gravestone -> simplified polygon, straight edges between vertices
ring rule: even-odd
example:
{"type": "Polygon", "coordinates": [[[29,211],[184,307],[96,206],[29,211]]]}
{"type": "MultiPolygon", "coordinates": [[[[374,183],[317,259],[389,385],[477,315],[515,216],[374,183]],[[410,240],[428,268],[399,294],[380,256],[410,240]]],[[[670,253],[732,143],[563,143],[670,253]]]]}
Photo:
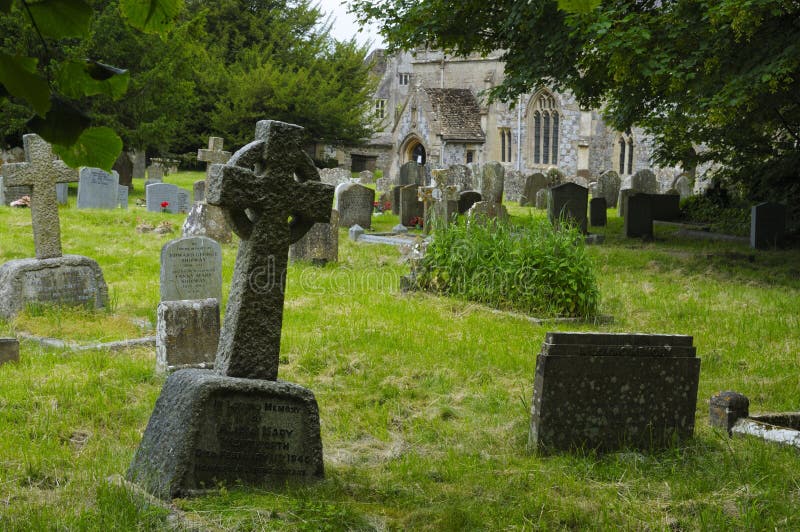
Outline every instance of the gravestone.
{"type": "Polygon", "coordinates": [[[624,233],[626,237],[631,238],[644,237],[650,239],[653,235],[652,203],[648,194],[633,194],[625,197],[625,208],[626,214],[624,220],[624,233]]]}
{"type": "Polygon", "coordinates": [[[146,186],[146,206],[148,212],[166,212],[173,213],[186,212],[189,206],[189,193],[173,184],[165,183],[154,183],[146,186]],[[164,202],[168,204],[166,207],[161,207],[164,202]]]}
{"type": "Polygon", "coordinates": [[[404,164],[400,167],[399,180],[398,184],[401,186],[412,185],[414,184],[419,185],[424,185],[426,181],[425,178],[425,166],[411,161],[404,164]]]}
{"type": "Polygon", "coordinates": [[[193,183],[193,199],[195,203],[200,202],[204,202],[205,198],[205,192],[206,180],[200,180],[193,183]]]}
{"type": "Polygon", "coordinates": [[[164,172],[164,168],[159,164],[151,164],[147,169],[147,179],[151,182],[163,182],[164,172]]]}
{"type": "Polygon", "coordinates": [[[186,369],[168,376],[127,476],[152,494],[167,499],[221,483],[281,487],[290,481],[306,481],[324,476],[318,407],[312,392],[295,384],[277,380],[286,275],[289,245],[302,237],[317,222],[329,222],[334,187],[320,183],[316,168],[304,149],[301,127],[272,121],[260,121],[256,128],[256,140],[237,151],[226,165],[213,165],[207,193],[207,202],[222,207],[241,241],[215,364],[214,371],[186,369]]]}
{"type": "Polygon", "coordinates": [[[649,194],[659,194],[660,188],[656,175],[650,169],[644,169],[636,172],[631,178],[631,188],[638,192],[641,192],[649,194]]]}
{"type": "Polygon", "coordinates": [[[26,162],[3,164],[2,170],[7,183],[13,186],[31,186],[31,213],[36,259],[20,259],[7,262],[0,267],[0,317],[9,319],[22,310],[30,303],[99,307],[105,306],[108,300],[107,287],[98,263],[86,257],[72,255],[62,256],[60,224],[56,194],[56,183],[76,182],[78,178],[77,171],[69,168],[61,160],[55,160],[50,145],[34,133],[23,136],[26,162]]]}
{"type": "Polygon", "coordinates": [[[400,215],[400,202],[401,192],[402,186],[393,186],[391,190],[392,198],[392,202],[391,211],[393,215],[400,215]]]}
{"type": "Polygon", "coordinates": [[[118,190],[117,199],[117,203],[119,208],[127,210],[128,204],[129,190],[127,186],[123,185],[119,185],[118,190]]]}
{"type": "Polygon", "coordinates": [[[212,368],[215,359],[220,332],[219,298],[163,301],[157,307],[156,345],[156,373],[162,373],[189,368],[212,368]]]}
{"type": "Polygon", "coordinates": [[[188,215],[182,227],[182,235],[186,237],[191,236],[205,236],[222,243],[230,242],[232,237],[231,232],[222,210],[216,206],[208,205],[205,201],[205,193],[211,164],[225,164],[230,158],[230,152],[223,150],[224,139],[220,137],[209,137],[208,149],[198,149],[197,157],[199,161],[207,163],[206,174],[206,179],[198,181],[193,184],[193,190],[194,202],[188,210],[188,215]]]}
{"type": "Polygon", "coordinates": [[[336,189],[336,209],[339,214],[339,227],[349,227],[356,224],[361,226],[366,229],[370,228],[374,206],[375,196],[375,191],[362,185],[355,183],[346,183],[339,185],[336,189]]]}
{"type": "Polygon", "coordinates": [[[627,198],[638,192],[630,188],[621,188],[618,195],[617,205],[618,209],[618,216],[623,218],[625,217],[627,202],[627,198]]]}
{"type": "Polygon", "coordinates": [[[365,233],[365,230],[360,226],[356,224],[350,227],[348,231],[348,236],[351,241],[358,241],[361,236],[365,233]]]}
{"type": "Polygon", "coordinates": [[[482,225],[492,221],[507,222],[509,217],[506,207],[500,203],[492,202],[480,201],[473,204],[466,213],[467,223],[476,223],[482,225]]]}
{"type": "Polygon", "coordinates": [[[526,177],[522,193],[520,199],[520,206],[536,206],[536,196],[539,190],[547,188],[548,184],[548,180],[544,174],[538,172],[526,177]]]}
{"type": "Polygon", "coordinates": [[[463,214],[467,213],[472,206],[476,203],[482,201],[482,198],[480,193],[476,191],[470,190],[459,192],[458,203],[458,210],[459,214],[463,214]]]}
{"type": "Polygon", "coordinates": [[[19,341],[15,338],[0,338],[0,365],[11,362],[19,362],[19,341]]]}
{"type": "Polygon", "coordinates": [[[478,176],[478,185],[477,189],[481,193],[482,201],[493,203],[502,203],[504,189],[505,173],[503,166],[499,162],[493,161],[483,165],[478,176]]]}
{"type": "Polygon", "coordinates": [[[79,180],[77,200],[77,209],[84,209],[91,208],[100,209],[114,209],[118,208],[119,202],[119,175],[115,172],[110,173],[98,168],[82,167],[79,172],[79,180]]]}
{"type": "Polygon", "coordinates": [[[112,171],[116,172],[118,177],[118,185],[132,186],[133,180],[133,163],[128,153],[122,151],[117,158],[112,167],[112,171]]]}
{"type": "Polygon", "coordinates": [[[621,185],[621,180],[617,172],[610,170],[605,172],[604,172],[599,176],[597,181],[598,197],[604,197],[609,208],[617,207],[618,198],[621,185]]]}
{"type": "Polygon", "coordinates": [[[358,173],[358,179],[360,184],[372,184],[374,181],[374,173],[368,170],[365,170],[358,173]]]}
{"type": "Polygon", "coordinates": [[[526,183],[526,177],[520,172],[516,170],[509,170],[505,172],[504,183],[504,192],[505,200],[508,201],[521,202],[524,187],[526,183]]]}
{"type": "Polygon", "coordinates": [[[783,245],[785,233],[786,217],[786,208],[782,205],[775,203],[765,202],[751,207],[751,219],[750,242],[751,247],[757,249],[769,249],[774,247],[783,245]]]}
{"type": "Polygon", "coordinates": [[[422,204],[423,214],[423,229],[425,234],[429,233],[431,229],[433,216],[434,194],[434,187],[421,186],[417,188],[418,200],[422,204]]]}
{"type": "Polygon", "coordinates": [[[352,175],[349,170],[342,168],[328,168],[319,170],[320,178],[323,183],[331,185],[335,187],[341,184],[351,182],[352,175]]]}
{"type": "Polygon", "coordinates": [[[700,364],[691,336],[612,333],[559,333],[549,332],[537,358],[528,445],[531,451],[584,450],[616,451],[627,448],[647,450],[663,448],[693,437],[700,364]]]}
{"type": "Polygon", "coordinates": [[[146,153],[142,150],[134,150],[128,153],[133,163],[132,172],[132,177],[135,179],[144,179],[146,171],[146,153]]]}
{"type": "Polygon", "coordinates": [[[450,181],[450,184],[457,186],[460,191],[474,190],[475,186],[473,182],[472,172],[466,165],[456,164],[457,165],[452,165],[448,168],[450,181]]]}
{"type": "MultiPolygon", "coordinates": [[[[453,223],[458,213],[458,208],[459,194],[457,186],[448,183],[448,181],[442,174],[438,174],[434,171],[435,180],[436,184],[433,188],[431,193],[433,201],[432,216],[432,220],[440,221],[443,223],[453,223]]],[[[447,175],[447,170],[441,172],[447,175]]]]}
{"type": "Polygon", "coordinates": [[[651,202],[651,215],[654,220],[669,221],[681,218],[680,203],[680,196],[677,194],[648,194],[651,202]]]}
{"type": "Polygon", "coordinates": [[[56,183],[56,189],[57,203],[60,205],[68,205],[68,199],[69,183],[56,183]]]}
{"type": "Polygon", "coordinates": [[[291,262],[303,261],[322,266],[330,262],[338,262],[338,254],[339,218],[337,210],[332,210],[329,222],[323,222],[315,223],[309,231],[289,248],[289,258],[291,262]]]}
{"type": "Polygon", "coordinates": [[[377,192],[389,192],[392,186],[392,182],[391,178],[386,177],[382,177],[375,180],[376,188],[377,192]]]}
{"type": "Polygon", "coordinates": [[[555,228],[558,227],[560,220],[566,220],[570,221],[579,228],[582,233],[587,233],[587,218],[586,214],[588,199],[588,190],[587,188],[571,182],[567,182],[560,185],[555,186],[550,189],[550,201],[548,207],[548,217],[555,228]]]}
{"type": "Polygon", "coordinates": [[[161,301],[192,300],[211,298],[222,299],[222,254],[220,244],[210,238],[199,236],[179,238],[166,243],[161,249],[160,296],[161,301]]]}
{"type": "Polygon", "coordinates": [[[607,225],[607,207],[605,198],[600,197],[590,199],[590,225],[596,227],[603,227],[607,225]]]}
{"type": "Polygon", "coordinates": [[[673,183],[672,188],[674,191],[678,193],[681,199],[685,199],[693,195],[692,186],[687,176],[682,174],[677,177],[673,183]]]}
{"type": "Polygon", "coordinates": [[[547,210],[550,198],[550,188],[544,188],[537,191],[536,196],[536,208],[542,210],[547,210]]]}
{"type": "Polygon", "coordinates": [[[418,193],[419,185],[412,184],[400,187],[399,194],[399,211],[400,223],[405,226],[409,227],[416,224],[411,222],[416,218],[422,218],[424,215],[424,206],[419,200],[418,193]]]}

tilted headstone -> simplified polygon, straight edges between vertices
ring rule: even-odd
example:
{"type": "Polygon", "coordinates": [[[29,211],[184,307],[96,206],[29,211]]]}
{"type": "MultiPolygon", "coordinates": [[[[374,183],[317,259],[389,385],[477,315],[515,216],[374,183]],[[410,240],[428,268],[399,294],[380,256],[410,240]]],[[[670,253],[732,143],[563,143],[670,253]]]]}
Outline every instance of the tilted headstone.
{"type": "Polygon", "coordinates": [[[416,162],[407,162],[400,167],[399,180],[398,184],[401,186],[412,185],[414,184],[419,185],[425,185],[426,180],[425,177],[425,169],[424,165],[417,164],[416,162]]]}
{"type": "Polygon", "coordinates": [[[19,341],[15,338],[0,338],[0,365],[11,362],[19,362],[19,341]]]}
{"type": "Polygon", "coordinates": [[[166,243],[161,249],[160,292],[160,301],[191,300],[198,299],[215,298],[221,301],[222,293],[222,253],[220,244],[210,238],[199,236],[179,238],[166,243]]]}
{"type": "Polygon", "coordinates": [[[458,210],[459,214],[466,214],[473,205],[478,202],[483,201],[480,193],[476,191],[470,190],[459,192],[458,206],[458,210]]]}
{"type": "Polygon", "coordinates": [[[652,203],[648,194],[633,194],[625,197],[625,208],[626,214],[624,220],[624,233],[627,238],[649,237],[653,237],[653,226],[652,203]]]}
{"type": "Polygon", "coordinates": [[[538,172],[526,177],[522,193],[519,201],[521,206],[536,206],[536,196],[539,191],[548,187],[548,180],[544,174],[538,172]]]}
{"type": "Polygon", "coordinates": [[[128,473],[128,478],[143,485],[148,492],[163,498],[170,498],[222,482],[282,487],[289,480],[301,481],[324,476],[318,407],[312,392],[294,384],[277,380],[289,244],[298,241],[316,222],[329,222],[334,188],[320,183],[317,171],[303,147],[302,127],[271,121],[257,123],[256,140],[237,151],[226,165],[213,165],[206,200],[225,209],[235,231],[241,240],[214,371],[188,369],[175,372],[167,379],[128,473]]]}
{"type": "Polygon", "coordinates": [[[79,180],[77,202],[77,209],[84,209],[91,208],[102,209],[114,209],[118,208],[119,201],[119,175],[115,172],[109,173],[99,168],[81,167],[79,174],[79,180]]]}
{"type": "Polygon", "coordinates": [[[558,227],[561,220],[567,220],[577,226],[584,235],[587,231],[587,219],[588,189],[572,182],[568,182],[563,184],[550,188],[550,201],[548,207],[548,217],[555,228],[558,227]]]}
{"type": "Polygon", "coordinates": [[[424,215],[424,205],[419,201],[418,192],[419,185],[412,184],[400,187],[399,192],[399,209],[400,223],[407,227],[412,226],[415,218],[422,218],[424,215]]]}
{"type": "Polygon", "coordinates": [[[651,450],[670,446],[693,436],[700,365],[691,336],[611,333],[550,333],[546,335],[541,353],[537,356],[528,445],[530,450],[587,450],[614,451],[627,448],[651,450]]]}
{"type": "Polygon", "coordinates": [[[119,208],[127,210],[128,204],[129,190],[127,186],[123,185],[119,185],[118,189],[117,202],[119,208]]]}
{"type": "Polygon", "coordinates": [[[783,245],[785,235],[786,217],[786,207],[781,204],[766,202],[751,207],[751,219],[750,242],[751,247],[757,249],[769,249],[774,247],[783,245]]]}
{"type": "Polygon", "coordinates": [[[157,309],[156,344],[156,373],[162,373],[189,368],[212,368],[215,359],[220,333],[220,300],[215,298],[186,300],[162,301],[157,309]]]}
{"type": "Polygon", "coordinates": [[[375,194],[374,190],[355,183],[346,183],[338,186],[336,190],[336,209],[339,214],[339,227],[348,227],[357,224],[366,229],[370,228],[374,206],[375,194]]]}
{"type": "Polygon", "coordinates": [[[605,198],[599,197],[590,199],[590,226],[602,227],[607,225],[607,207],[605,198]]]}
{"type": "Polygon", "coordinates": [[[598,178],[597,184],[598,192],[598,197],[603,196],[606,200],[607,204],[609,208],[617,207],[618,198],[621,185],[621,180],[618,174],[614,170],[610,170],[602,173],[598,178]]]}
{"type": "Polygon", "coordinates": [[[544,188],[537,191],[536,196],[536,208],[542,210],[546,210],[548,207],[550,199],[550,188],[544,188]]]}
{"type": "Polygon", "coordinates": [[[56,189],[57,203],[60,205],[64,205],[68,204],[69,184],[67,183],[56,183],[56,189]]]}
{"type": "Polygon", "coordinates": [[[505,172],[503,166],[498,162],[494,161],[483,165],[477,179],[478,183],[478,190],[482,196],[482,201],[493,203],[502,203],[504,188],[505,172]]]}
{"type": "Polygon", "coordinates": [[[291,262],[304,261],[323,266],[328,263],[338,261],[338,241],[339,231],[338,214],[337,210],[332,210],[330,221],[317,223],[300,239],[289,247],[289,257],[291,262]]]}

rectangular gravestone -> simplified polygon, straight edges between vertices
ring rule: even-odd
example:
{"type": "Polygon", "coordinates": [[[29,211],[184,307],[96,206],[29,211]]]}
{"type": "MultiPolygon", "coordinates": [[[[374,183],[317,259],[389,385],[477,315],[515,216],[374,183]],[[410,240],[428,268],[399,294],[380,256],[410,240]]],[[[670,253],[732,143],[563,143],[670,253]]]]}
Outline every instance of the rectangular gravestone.
{"type": "Polygon", "coordinates": [[[19,341],[15,338],[0,338],[0,365],[10,362],[19,362],[19,341]]]}
{"type": "Polygon", "coordinates": [[[648,194],[623,195],[625,215],[624,222],[624,230],[625,236],[629,238],[644,237],[653,237],[653,230],[652,203],[648,194]]]}
{"type": "Polygon", "coordinates": [[[159,164],[153,164],[147,168],[147,179],[154,182],[162,182],[164,177],[164,168],[159,164]]]}
{"type": "Polygon", "coordinates": [[[169,301],[214,298],[221,301],[222,269],[222,256],[220,244],[207,237],[193,236],[173,240],[164,245],[161,252],[160,295],[162,301],[169,301]]]}
{"type": "Polygon", "coordinates": [[[407,162],[401,166],[399,177],[399,185],[403,186],[416,184],[417,185],[423,185],[426,183],[425,174],[425,166],[414,162],[407,162]]]}
{"type": "Polygon", "coordinates": [[[548,208],[548,216],[552,224],[557,227],[561,219],[569,221],[577,226],[584,235],[587,231],[587,218],[586,214],[588,201],[588,188],[569,182],[555,186],[550,189],[550,202],[548,208]]]}
{"type": "Polygon", "coordinates": [[[676,194],[649,194],[651,205],[651,213],[653,220],[669,221],[681,218],[680,203],[680,195],[676,194]]]}
{"type": "Polygon", "coordinates": [[[391,212],[395,215],[400,215],[400,191],[403,186],[395,186],[391,188],[392,201],[391,212]]]}
{"type": "Polygon", "coordinates": [[[95,208],[98,209],[116,209],[118,206],[119,188],[119,175],[115,172],[110,173],[98,168],[82,167],[79,172],[79,180],[77,202],[77,209],[95,208]]]}
{"type": "Polygon", "coordinates": [[[193,185],[193,198],[194,202],[203,202],[205,199],[205,194],[206,180],[198,180],[193,185]]]}
{"type": "Polygon", "coordinates": [[[180,188],[175,185],[164,183],[154,183],[146,186],[146,199],[147,211],[152,212],[163,212],[176,213],[181,212],[179,208],[188,206],[188,194],[185,190],[183,195],[179,195],[180,188]],[[161,206],[166,203],[165,207],[161,206]]]}
{"type": "Polygon", "coordinates": [[[291,262],[304,261],[323,267],[326,263],[338,261],[338,221],[339,217],[337,210],[332,210],[330,222],[315,223],[309,231],[289,248],[289,258],[291,262]]]}
{"type": "Polygon", "coordinates": [[[69,183],[56,183],[56,192],[57,200],[58,204],[62,205],[66,205],[68,203],[68,199],[69,183]]]}
{"type": "Polygon", "coordinates": [[[590,225],[596,227],[603,227],[607,225],[607,205],[605,197],[597,197],[590,200],[590,225]]]}
{"type": "Polygon", "coordinates": [[[786,207],[779,204],[766,202],[756,205],[751,208],[751,220],[750,243],[751,247],[757,249],[767,249],[782,245],[784,240],[786,220],[786,207]]]}
{"type": "Polygon", "coordinates": [[[156,371],[160,373],[189,368],[212,368],[216,354],[220,332],[220,301],[215,298],[171,301],[163,301],[158,305],[156,335],[156,371]]]}
{"type": "Polygon", "coordinates": [[[190,193],[182,188],[178,188],[176,195],[176,208],[178,213],[188,213],[191,206],[190,193]]]}
{"type": "Polygon", "coordinates": [[[400,187],[399,207],[400,223],[407,227],[412,225],[412,221],[416,218],[422,218],[424,215],[424,207],[423,203],[419,201],[418,194],[419,185],[414,184],[400,187]]]}
{"type": "Polygon", "coordinates": [[[627,448],[648,450],[662,448],[693,436],[700,365],[691,336],[612,333],[550,333],[546,335],[541,353],[537,356],[528,446],[530,450],[559,450],[592,449],[611,451],[627,448]]]}
{"type": "Polygon", "coordinates": [[[336,209],[339,214],[339,226],[348,228],[354,225],[358,225],[365,229],[369,229],[371,226],[372,215],[374,207],[375,191],[362,185],[354,183],[343,183],[336,187],[336,209]]]}
{"type": "Polygon", "coordinates": [[[118,197],[117,199],[119,208],[127,210],[128,206],[129,188],[125,185],[120,185],[118,191],[118,197]]]}

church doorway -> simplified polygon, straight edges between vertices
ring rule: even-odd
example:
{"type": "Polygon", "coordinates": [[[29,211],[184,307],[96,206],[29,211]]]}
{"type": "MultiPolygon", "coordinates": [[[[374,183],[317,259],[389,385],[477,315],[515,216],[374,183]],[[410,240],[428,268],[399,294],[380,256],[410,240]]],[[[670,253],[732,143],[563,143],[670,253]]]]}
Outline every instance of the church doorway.
{"type": "Polygon", "coordinates": [[[415,162],[418,164],[423,165],[426,163],[426,151],[423,145],[419,142],[415,142],[410,145],[408,149],[408,160],[415,162]]]}

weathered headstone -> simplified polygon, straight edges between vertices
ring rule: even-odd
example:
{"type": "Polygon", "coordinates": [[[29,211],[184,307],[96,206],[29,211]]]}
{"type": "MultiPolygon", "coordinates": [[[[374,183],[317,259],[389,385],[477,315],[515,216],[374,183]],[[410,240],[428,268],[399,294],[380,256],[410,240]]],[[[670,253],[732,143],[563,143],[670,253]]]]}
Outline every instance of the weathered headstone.
{"type": "Polygon", "coordinates": [[[347,183],[339,185],[336,189],[336,209],[339,214],[339,227],[348,227],[357,224],[366,229],[370,228],[374,206],[375,194],[374,190],[356,183],[347,183]]]}
{"type": "Polygon", "coordinates": [[[466,217],[469,223],[485,224],[492,221],[507,222],[509,219],[509,215],[505,206],[500,203],[492,202],[480,201],[473,204],[466,213],[466,217]]]}
{"type": "Polygon", "coordinates": [[[189,300],[215,298],[221,301],[222,293],[222,254],[220,244],[210,238],[199,236],[181,238],[170,241],[161,248],[160,301],[189,300]]]}
{"type": "Polygon", "coordinates": [[[224,139],[220,137],[209,137],[208,149],[199,149],[197,155],[198,161],[207,162],[206,179],[194,183],[193,188],[194,203],[188,209],[188,215],[182,227],[182,236],[205,236],[222,243],[230,242],[232,237],[231,232],[222,210],[216,206],[208,205],[205,201],[205,193],[211,164],[225,164],[230,158],[230,152],[223,150],[224,139]]]}
{"type": "Polygon", "coordinates": [[[151,182],[162,182],[164,175],[164,168],[159,164],[151,164],[147,169],[147,179],[151,182]]]}
{"type": "Polygon", "coordinates": [[[142,150],[132,150],[129,154],[133,164],[132,173],[132,177],[135,179],[144,179],[146,171],[146,153],[142,150]]]}
{"type": "Polygon", "coordinates": [[[119,208],[127,210],[128,204],[129,190],[127,186],[123,185],[119,185],[118,190],[117,199],[117,203],[119,208]]]}
{"type": "Polygon", "coordinates": [[[198,149],[197,158],[198,161],[207,163],[208,165],[215,164],[224,164],[230,159],[231,153],[227,151],[223,150],[224,143],[224,139],[220,137],[215,137],[209,137],[208,148],[204,149],[198,149]]]}
{"type": "Polygon", "coordinates": [[[449,184],[457,186],[460,191],[464,191],[473,190],[475,187],[473,182],[472,173],[470,169],[466,165],[456,164],[457,165],[452,165],[448,168],[450,180],[449,184]]]}
{"type": "Polygon", "coordinates": [[[0,338],[0,365],[11,362],[19,362],[19,341],[15,338],[0,338]]]}
{"type": "Polygon", "coordinates": [[[323,183],[334,186],[334,187],[344,183],[351,183],[352,173],[348,169],[342,168],[329,168],[325,169],[319,170],[320,178],[323,183]]]}
{"type": "Polygon", "coordinates": [[[77,209],[84,209],[91,208],[102,209],[114,209],[118,208],[119,198],[119,175],[115,172],[109,173],[99,168],[81,167],[79,174],[79,180],[77,200],[77,209]]]}
{"type": "Polygon", "coordinates": [[[432,220],[435,223],[442,223],[446,224],[454,222],[457,216],[459,207],[459,194],[457,186],[449,184],[447,180],[443,179],[441,181],[437,178],[431,194],[433,199],[432,220]]]}
{"type": "Polygon", "coordinates": [[[368,170],[365,170],[358,173],[358,179],[360,184],[372,184],[374,181],[374,173],[368,170]]]}
{"type": "Polygon", "coordinates": [[[483,165],[477,179],[478,183],[478,190],[482,196],[482,201],[493,203],[502,203],[504,189],[505,173],[503,166],[499,162],[493,161],[483,165]]]}
{"type": "Polygon", "coordinates": [[[193,199],[195,203],[200,202],[204,202],[205,198],[205,194],[206,182],[205,180],[200,180],[193,183],[193,199]]]}
{"type": "Polygon", "coordinates": [[[424,205],[419,201],[418,192],[419,185],[412,184],[400,187],[399,192],[399,209],[400,223],[408,227],[416,224],[413,223],[415,218],[422,218],[424,215],[424,205]]]}
{"type": "Polygon", "coordinates": [[[520,199],[520,206],[536,206],[536,196],[539,190],[547,188],[548,184],[548,180],[544,174],[538,172],[526,177],[522,193],[520,199]]]}
{"type": "Polygon", "coordinates": [[[786,219],[786,208],[782,205],[775,203],[765,202],[751,207],[751,219],[750,242],[751,247],[757,249],[767,249],[782,245],[784,240],[786,219]]]}
{"type": "Polygon", "coordinates": [[[550,201],[548,207],[548,216],[554,227],[558,227],[560,220],[567,220],[577,226],[584,235],[587,231],[587,218],[586,214],[588,199],[588,189],[572,182],[568,182],[557,186],[550,188],[550,201]]]}
{"type": "Polygon", "coordinates": [[[348,229],[348,236],[351,241],[358,241],[361,236],[366,232],[362,227],[357,224],[355,224],[348,229]]]}
{"type": "Polygon", "coordinates": [[[625,208],[626,214],[624,220],[624,232],[626,237],[631,238],[643,237],[648,238],[653,236],[653,228],[652,203],[648,194],[633,194],[625,197],[625,208]]]}
{"type": "Polygon", "coordinates": [[[658,194],[660,191],[660,185],[654,172],[648,169],[644,169],[636,172],[631,178],[631,188],[639,192],[651,194],[658,194]]]}
{"type": "Polygon", "coordinates": [[[338,238],[339,216],[337,210],[332,210],[330,221],[317,223],[301,238],[289,247],[289,255],[290,261],[305,261],[324,266],[327,262],[338,262],[338,238]]]}
{"type": "Polygon", "coordinates": [[[523,195],[523,190],[526,183],[526,177],[520,172],[516,170],[509,170],[505,172],[504,185],[504,192],[505,200],[508,201],[520,202],[523,195]]]}
{"type": "Polygon", "coordinates": [[[180,188],[175,185],[167,183],[154,183],[146,186],[146,201],[147,211],[152,212],[166,212],[173,213],[186,212],[189,207],[189,193],[185,190],[180,188]],[[165,202],[167,205],[162,207],[165,202]]]}
{"type": "Polygon", "coordinates": [[[393,186],[391,190],[392,198],[392,202],[391,211],[393,215],[400,215],[400,202],[401,192],[402,186],[393,186]]]}
{"type": "Polygon", "coordinates": [[[621,188],[618,195],[617,205],[618,211],[618,216],[624,218],[626,214],[627,198],[638,192],[633,189],[629,188],[621,188]]]}
{"type": "Polygon", "coordinates": [[[257,124],[255,141],[238,150],[226,165],[213,165],[207,193],[207,202],[223,207],[241,241],[214,370],[179,370],[168,377],[127,476],[153,494],[167,499],[222,482],[282,486],[288,481],[303,481],[324,476],[318,407],[312,392],[294,384],[277,380],[284,295],[289,245],[302,237],[316,222],[329,222],[333,188],[319,182],[318,172],[303,148],[302,127],[266,120],[257,124]]]}
{"type": "Polygon", "coordinates": [[[412,185],[414,184],[419,185],[425,185],[425,169],[424,165],[416,164],[418,163],[412,161],[404,164],[400,167],[399,180],[398,184],[401,186],[412,185]]]}
{"type": "Polygon", "coordinates": [[[156,335],[156,371],[160,373],[189,368],[212,368],[215,359],[220,333],[220,301],[215,298],[185,300],[163,301],[158,305],[156,335]]]}
{"type": "Polygon", "coordinates": [[[607,207],[605,198],[599,197],[590,199],[590,226],[602,227],[607,225],[607,207]]]}
{"type": "Polygon", "coordinates": [[[65,205],[68,203],[69,185],[68,183],[56,183],[56,189],[57,203],[60,205],[65,205]]]}
{"type": "Polygon", "coordinates": [[[467,213],[472,206],[476,203],[482,201],[482,198],[480,193],[476,191],[470,190],[459,192],[458,205],[458,210],[459,214],[463,214],[467,213]]]}
{"type": "Polygon", "coordinates": [[[118,177],[118,185],[132,186],[133,180],[133,163],[128,153],[123,150],[117,158],[112,167],[112,171],[116,172],[118,177]]]}
{"type": "Polygon", "coordinates": [[[602,173],[598,178],[597,185],[598,193],[598,197],[603,196],[606,200],[608,208],[611,208],[617,207],[618,198],[621,185],[621,180],[618,174],[614,170],[610,170],[602,173]]]}
{"type": "Polygon", "coordinates": [[[700,364],[691,336],[605,333],[550,333],[546,335],[541,353],[537,356],[528,446],[535,451],[590,449],[613,451],[628,448],[648,450],[662,448],[693,437],[700,364]]]}
{"type": "Polygon", "coordinates": [[[536,208],[542,210],[547,210],[550,199],[550,188],[544,188],[537,191],[536,196],[536,208]]]}
{"type": "Polygon", "coordinates": [[[390,192],[392,185],[392,180],[387,177],[382,177],[375,180],[376,188],[377,192],[390,192]]]}

